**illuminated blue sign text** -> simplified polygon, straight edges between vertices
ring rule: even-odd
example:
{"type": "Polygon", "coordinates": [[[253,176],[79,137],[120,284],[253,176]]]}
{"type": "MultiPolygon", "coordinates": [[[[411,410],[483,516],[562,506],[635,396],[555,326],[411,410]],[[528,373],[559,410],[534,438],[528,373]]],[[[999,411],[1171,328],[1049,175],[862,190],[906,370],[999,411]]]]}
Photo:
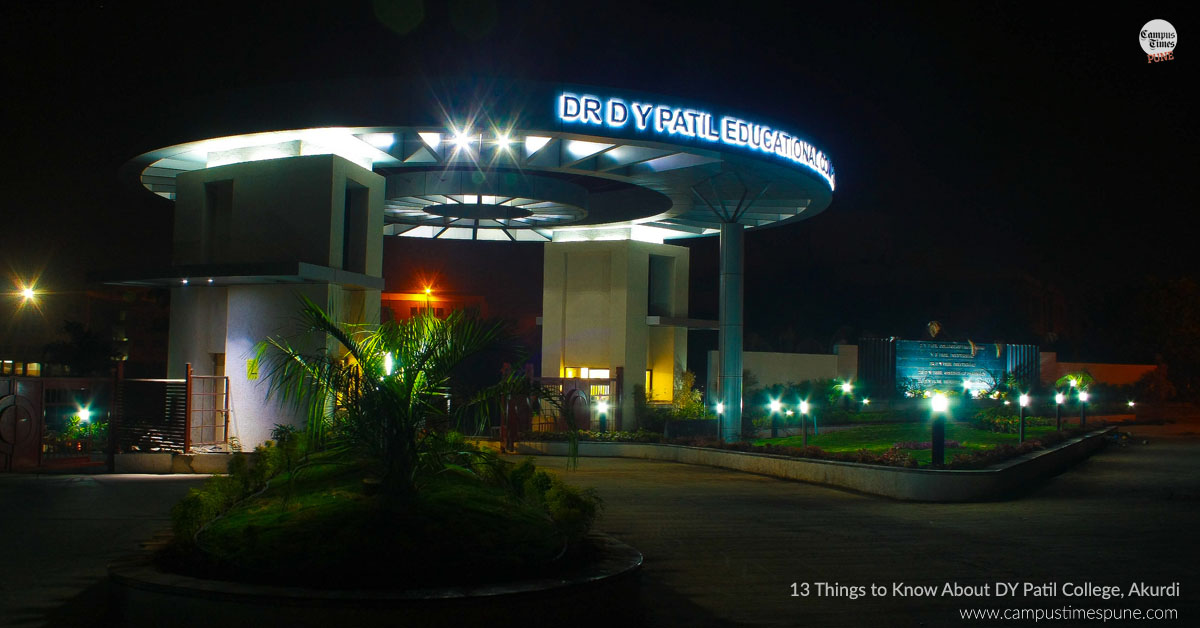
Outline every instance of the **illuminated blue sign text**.
{"type": "Polygon", "coordinates": [[[629,101],[619,98],[602,99],[591,95],[580,95],[564,92],[558,98],[558,115],[561,122],[617,128],[626,128],[631,124],[640,132],[648,131],[655,134],[684,136],[712,142],[744,147],[775,155],[806,166],[822,176],[829,184],[832,190],[835,186],[835,173],[831,162],[823,153],[810,144],[781,130],[748,122],[732,116],[717,116],[708,112],[657,104],[629,101]]]}

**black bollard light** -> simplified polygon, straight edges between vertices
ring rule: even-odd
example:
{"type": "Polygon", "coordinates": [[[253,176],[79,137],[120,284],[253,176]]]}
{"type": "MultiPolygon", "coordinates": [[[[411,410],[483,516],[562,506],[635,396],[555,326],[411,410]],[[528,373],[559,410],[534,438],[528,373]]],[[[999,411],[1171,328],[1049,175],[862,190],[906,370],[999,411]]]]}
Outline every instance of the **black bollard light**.
{"type": "Polygon", "coordinates": [[[945,415],[948,408],[948,398],[941,392],[932,397],[930,403],[932,415],[931,463],[934,468],[940,468],[944,467],[945,433],[945,415]]]}

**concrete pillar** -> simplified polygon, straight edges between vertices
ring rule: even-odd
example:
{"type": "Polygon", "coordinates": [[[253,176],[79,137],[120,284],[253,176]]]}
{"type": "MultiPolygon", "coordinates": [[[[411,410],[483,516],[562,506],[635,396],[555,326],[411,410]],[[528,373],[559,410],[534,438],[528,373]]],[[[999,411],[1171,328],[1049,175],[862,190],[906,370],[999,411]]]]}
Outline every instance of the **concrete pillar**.
{"type": "Polygon", "coordinates": [[[744,226],[737,223],[722,223],[720,234],[720,307],[719,340],[721,401],[724,405],[724,411],[720,419],[720,436],[724,442],[735,442],[741,439],[742,398],[743,388],[743,334],[744,226]]]}

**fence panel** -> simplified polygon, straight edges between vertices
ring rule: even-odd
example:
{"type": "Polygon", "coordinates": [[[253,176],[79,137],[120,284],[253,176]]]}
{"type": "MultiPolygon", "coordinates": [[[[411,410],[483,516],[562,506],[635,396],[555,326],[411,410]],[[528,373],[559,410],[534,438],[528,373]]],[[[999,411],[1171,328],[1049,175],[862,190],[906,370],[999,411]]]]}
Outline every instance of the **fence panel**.
{"type": "Polygon", "coordinates": [[[187,381],[182,379],[177,380],[155,379],[127,379],[119,381],[116,390],[114,409],[116,427],[115,431],[117,450],[123,452],[156,452],[163,451],[184,452],[186,448],[187,432],[187,381]]]}

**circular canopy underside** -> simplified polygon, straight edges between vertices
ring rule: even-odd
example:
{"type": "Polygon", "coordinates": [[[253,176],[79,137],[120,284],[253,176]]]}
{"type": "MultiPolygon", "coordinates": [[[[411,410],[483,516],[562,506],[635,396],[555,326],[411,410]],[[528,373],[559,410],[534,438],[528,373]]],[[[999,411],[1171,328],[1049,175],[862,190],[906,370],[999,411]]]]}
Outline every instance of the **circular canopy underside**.
{"type": "Polygon", "coordinates": [[[658,240],[718,233],[721,222],[735,221],[754,228],[811,217],[831,202],[831,185],[809,169],[727,149],[534,129],[459,129],[447,127],[347,127],[304,129],[238,135],[186,143],[146,153],[132,161],[145,188],[173,201],[178,173],[233,163],[333,153],[386,177],[384,234],[411,237],[513,241],[548,241],[558,232],[578,232],[579,238],[626,228],[626,237],[658,240]]]}

